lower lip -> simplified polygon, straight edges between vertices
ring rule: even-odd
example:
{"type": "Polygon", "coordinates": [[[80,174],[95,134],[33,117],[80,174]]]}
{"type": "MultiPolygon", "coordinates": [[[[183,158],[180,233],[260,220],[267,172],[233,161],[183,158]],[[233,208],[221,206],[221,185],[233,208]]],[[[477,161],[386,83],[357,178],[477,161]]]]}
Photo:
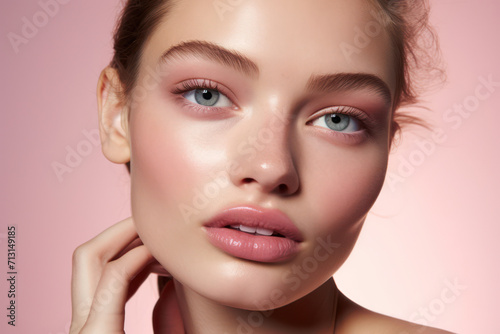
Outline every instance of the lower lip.
{"type": "Polygon", "coordinates": [[[279,262],[287,260],[296,255],[299,251],[299,243],[288,238],[256,235],[243,232],[235,229],[227,228],[205,227],[209,240],[213,245],[232,256],[248,260],[260,262],[279,262]]]}

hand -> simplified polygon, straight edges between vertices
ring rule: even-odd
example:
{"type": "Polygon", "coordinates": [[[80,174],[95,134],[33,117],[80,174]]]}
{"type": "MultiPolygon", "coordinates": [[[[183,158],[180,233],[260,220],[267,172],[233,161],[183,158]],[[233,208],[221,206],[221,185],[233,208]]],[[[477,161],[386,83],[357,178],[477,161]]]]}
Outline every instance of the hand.
{"type": "MultiPolygon", "coordinates": [[[[132,216],[110,227],[89,241],[79,246],[73,254],[72,291],[72,319],[70,334],[124,334],[125,304],[152,272],[164,275],[169,275],[155,259],[137,235],[132,218],[132,216]]],[[[184,334],[184,328],[181,320],[174,288],[171,281],[163,291],[155,307],[154,316],[154,333],[184,334]]]]}

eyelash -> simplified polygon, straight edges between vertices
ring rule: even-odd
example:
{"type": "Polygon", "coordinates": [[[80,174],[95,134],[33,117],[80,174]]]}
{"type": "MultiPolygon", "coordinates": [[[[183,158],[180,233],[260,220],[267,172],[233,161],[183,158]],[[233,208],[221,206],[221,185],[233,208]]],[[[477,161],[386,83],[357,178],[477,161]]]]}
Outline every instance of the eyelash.
{"type": "MultiPolygon", "coordinates": [[[[341,114],[350,116],[356,118],[361,124],[364,128],[368,128],[366,123],[370,123],[370,119],[362,112],[357,109],[357,108],[349,106],[336,106],[334,107],[330,107],[321,111],[320,111],[317,116],[316,114],[314,119],[327,115],[334,114],[341,114]]],[[[308,121],[312,123],[313,120],[308,121]]]]}
{"type": "Polygon", "coordinates": [[[206,114],[210,113],[213,116],[215,116],[222,113],[227,112],[227,107],[213,107],[202,106],[188,101],[183,97],[187,92],[200,89],[201,90],[208,89],[217,91],[227,97],[227,99],[235,106],[231,109],[235,110],[238,108],[229,95],[233,95],[229,91],[221,87],[218,83],[211,80],[205,79],[190,79],[185,81],[180,84],[181,87],[176,87],[170,92],[176,95],[181,96],[183,103],[188,107],[199,113],[206,114]]]}
{"type": "Polygon", "coordinates": [[[373,122],[366,114],[354,107],[348,106],[337,106],[325,109],[314,115],[306,124],[310,124],[324,116],[334,114],[341,114],[349,116],[355,118],[357,122],[359,122],[360,126],[362,129],[354,132],[346,133],[333,130],[328,130],[325,128],[326,131],[331,132],[342,137],[352,139],[353,136],[363,135],[366,136],[370,133],[374,126],[373,122]]]}
{"type": "Polygon", "coordinates": [[[219,89],[219,85],[217,83],[210,80],[205,79],[190,79],[188,80],[181,83],[181,84],[183,88],[176,87],[172,92],[172,93],[177,94],[182,94],[191,90],[198,89],[208,89],[220,91],[219,89]],[[201,84],[200,81],[201,80],[201,84]]]}
{"type": "MultiPolygon", "coordinates": [[[[358,121],[362,129],[354,132],[346,133],[324,128],[323,131],[326,131],[330,135],[340,137],[340,138],[349,142],[355,142],[360,141],[369,135],[374,126],[373,121],[364,113],[354,107],[348,106],[338,106],[327,108],[314,115],[306,124],[309,125],[316,120],[330,114],[341,114],[353,117],[358,121]]],[[[208,89],[217,91],[226,96],[233,105],[234,103],[230,97],[229,98],[230,93],[216,82],[206,79],[190,79],[179,84],[182,87],[175,87],[172,91],[172,93],[181,97],[184,104],[195,111],[202,114],[208,114],[215,116],[227,112],[227,107],[211,107],[203,106],[187,101],[183,95],[188,92],[199,89],[208,89]]],[[[322,131],[319,126],[318,131],[322,131]]],[[[234,109],[238,108],[236,105],[234,109]]]]}

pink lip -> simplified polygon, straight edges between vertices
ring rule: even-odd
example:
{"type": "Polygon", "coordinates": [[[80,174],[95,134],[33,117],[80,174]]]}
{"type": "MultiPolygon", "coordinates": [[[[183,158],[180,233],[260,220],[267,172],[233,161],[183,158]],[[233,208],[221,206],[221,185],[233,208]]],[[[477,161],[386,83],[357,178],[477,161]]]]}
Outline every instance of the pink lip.
{"type": "Polygon", "coordinates": [[[298,229],[288,217],[282,211],[275,209],[266,209],[249,206],[241,206],[224,210],[209,220],[204,226],[210,242],[216,247],[229,254],[239,258],[260,262],[280,262],[291,258],[299,252],[299,243],[304,240],[298,229]],[[241,225],[239,224],[255,228],[261,228],[272,230],[282,236],[265,236],[252,234],[225,227],[231,225],[241,225]]]}

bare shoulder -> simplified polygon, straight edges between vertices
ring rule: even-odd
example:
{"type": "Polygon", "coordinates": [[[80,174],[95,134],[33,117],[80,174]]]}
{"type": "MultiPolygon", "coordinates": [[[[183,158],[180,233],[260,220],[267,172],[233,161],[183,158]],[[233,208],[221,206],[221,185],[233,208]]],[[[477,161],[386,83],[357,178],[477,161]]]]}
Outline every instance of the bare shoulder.
{"type": "Polygon", "coordinates": [[[336,319],[335,334],[454,334],[447,331],[421,325],[405,321],[377,313],[369,310],[353,302],[342,294],[340,294],[336,319]]]}

